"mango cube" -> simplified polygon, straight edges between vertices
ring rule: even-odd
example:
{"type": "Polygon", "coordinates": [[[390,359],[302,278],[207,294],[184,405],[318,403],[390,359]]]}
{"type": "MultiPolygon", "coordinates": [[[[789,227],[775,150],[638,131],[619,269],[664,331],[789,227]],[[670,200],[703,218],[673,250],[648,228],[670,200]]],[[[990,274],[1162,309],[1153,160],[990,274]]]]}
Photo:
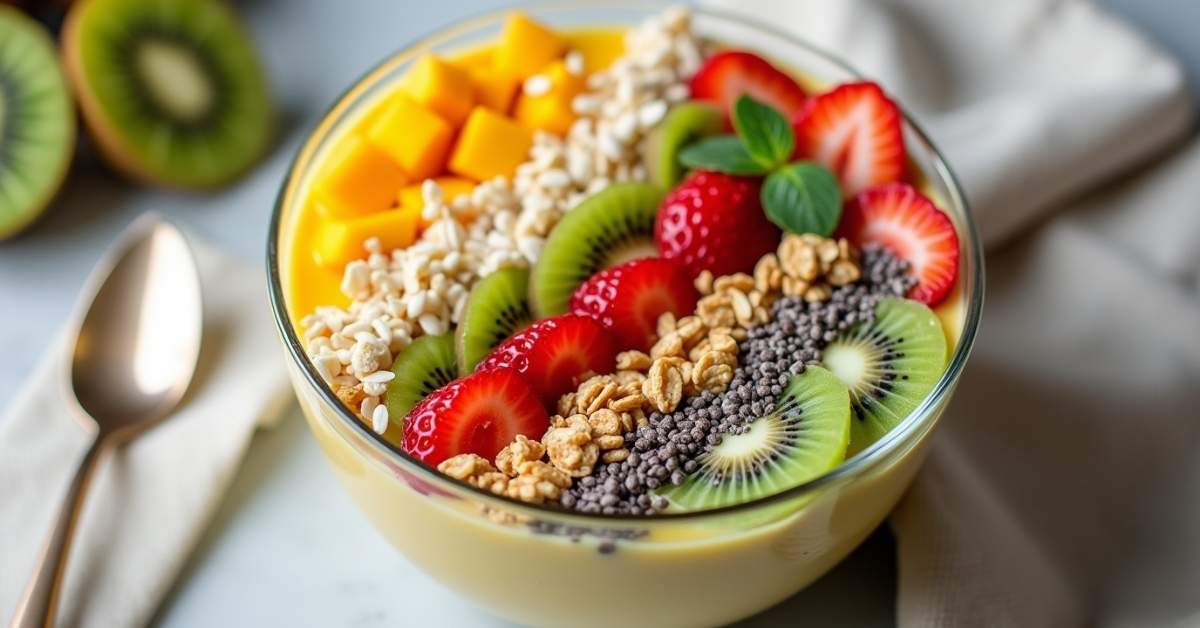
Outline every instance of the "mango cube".
{"type": "Polygon", "coordinates": [[[520,13],[512,13],[507,20],[501,34],[495,53],[494,61],[497,69],[510,75],[523,79],[539,71],[564,53],[565,43],[554,31],[520,13]]]}
{"type": "MultiPolygon", "coordinates": [[[[402,95],[394,99],[392,103],[368,131],[368,139],[378,148],[385,152],[398,163],[411,180],[421,180],[435,176],[443,171],[447,153],[454,135],[454,128],[445,120],[435,113],[415,103],[406,96],[402,95]]],[[[396,187],[390,188],[393,195],[396,187]]]]}
{"type": "MultiPolygon", "coordinates": [[[[433,179],[440,187],[446,203],[451,203],[459,196],[465,194],[469,195],[476,186],[476,182],[460,177],[444,176],[433,179]]],[[[420,213],[424,208],[424,199],[422,191],[423,183],[407,185],[400,188],[397,194],[397,199],[401,207],[407,209],[415,209],[420,213]]],[[[428,227],[431,222],[422,217],[420,223],[422,228],[428,227]]]]}
{"type": "Polygon", "coordinates": [[[546,131],[560,135],[566,135],[575,119],[572,103],[575,96],[584,90],[586,82],[583,76],[571,74],[567,71],[565,63],[561,60],[555,62],[539,75],[546,77],[550,86],[547,92],[535,95],[524,93],[520,96],[514,110],[514,116],[520,123],[529,128],[546,131]]]}
{"type": "Polygon", "coordinates": [[[366,257],[364,244],[370,237],[378,237],[385,251],[410,245],[416,239],[420,210],[408,208],[394,208],[389,210],[342,220],[326,220],[321,226],[316,252],[320,265],[339,270],[351,261],[366,257]]]}
{"type": "Polygon", "coordinates": [[[381,211],[391,206],[395,188],[408,182],[404,173],[388,155],[357,135],[348,135],[330,154],[325,171],[314,185],[321,211],[329,217],[343,219],[381,211]]]}
{"type": "Polygon", "coordinates": [[[467,72],[431,54],[426,54],[419,58],[401,84],[401,90],[405,93],[416,103],[436,113],[454,126],[460,126],[475,103],[474,88],[470,77],[467,72]]]}
{"type": "Polygon", "coordinates": [[[568,49],[579,52],[584,57],[585,72],[589,74],[606,69],[611,66],[613,62],[625,52],[625,33],[619,30],[598,30],[596,31],[583,31],[564,34],[564,38],[568,49]]]}
{"type": "Polygon", "coordinates": [[[507,114],[510,109],[520,81],[516,77],[487,66],[474,68],[469,71],[478,104],[488,107],[502,114],[507,114]]]}
{"type": "Polygon", "coordinates": [[[512,120],[488,108],[477,106],[471,113],[462,129],[449,162],[449,170],[455,174],[479,181],[487,180],[497,176],[511,177],[519,164],[526,160],[533,140],[531,131],[512,120]]]}

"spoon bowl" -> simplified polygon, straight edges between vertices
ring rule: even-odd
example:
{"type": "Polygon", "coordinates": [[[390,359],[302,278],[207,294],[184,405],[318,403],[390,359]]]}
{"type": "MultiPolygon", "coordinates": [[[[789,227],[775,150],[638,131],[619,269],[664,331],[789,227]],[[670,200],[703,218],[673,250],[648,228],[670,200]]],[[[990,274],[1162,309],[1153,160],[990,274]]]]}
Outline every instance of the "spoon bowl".
{"type": "Polygon", "coordinates": [[[203,316],[199,276],[192,253],[180,231],[150,215],[131,225],[107,259],[97,266],[88,284],[93,296],[82,317],[70,350],[67,380],[80,409],[79,418],[95,436],[72,479],[54,525],[10,626],[14,628],[52,627],[71,542],[88,485],[105,453],[141,434],[170,415],[183,398],[195,371],[200,351],[203,316]]]}
{"type": "Polygon", "coordinates": [[[70,385],[81,408],[96,424],[101,434],[113,433],[161,420],[179,403],[192,377],[199,355],[201,330],[201,301],[199,279],[189,247],[179,230],[168,224],[155,221],[146,225],[141,233],[132,233],[127,249],[118,254],[106,279],[99,285],[92,303],[82,320],[74,344],[70,369],[70,385]]]}

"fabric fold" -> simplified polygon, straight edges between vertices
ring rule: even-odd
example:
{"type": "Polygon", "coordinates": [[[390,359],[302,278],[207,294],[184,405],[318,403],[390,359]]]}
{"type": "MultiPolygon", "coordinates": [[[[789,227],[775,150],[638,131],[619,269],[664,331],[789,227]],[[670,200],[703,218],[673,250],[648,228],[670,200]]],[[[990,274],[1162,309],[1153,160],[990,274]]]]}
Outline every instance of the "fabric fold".
{"type": "MultiPolygon", "coordinates": [[[[203,346],[196,377],[180,408],[172,417],[106,459],[89,492],[69,561],[59,621],[62,625],[107,627],[141,625],[150,619],[225,493],[258,425],[274,417],[290,397],[269,310],[263,274],[201,243],[194,243],[202,284],[205,313],[203,346]]],[[[76,464],[92,438],[73,417],[74,401],[68,401],[65,379],[65,332],[30,376],[0,422],[0,594],[0,617],[11,618],[76,464]]]]}

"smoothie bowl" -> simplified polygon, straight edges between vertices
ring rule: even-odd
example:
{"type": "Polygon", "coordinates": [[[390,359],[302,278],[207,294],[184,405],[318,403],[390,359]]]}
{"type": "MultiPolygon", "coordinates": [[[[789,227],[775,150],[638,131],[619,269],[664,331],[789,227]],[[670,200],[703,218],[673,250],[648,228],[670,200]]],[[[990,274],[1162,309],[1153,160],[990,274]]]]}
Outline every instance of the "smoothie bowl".
{"type": "Polygon", "coordinates": [[[270,292],[294,387],[311,430],[342,482],[377,528],[412,562],[469,600],[503,617],[531,625],[717,626],[759,612],[804,588],[851,552],[888,514],[915,474],[971,349],[982,306],[982,252],[960,190],[938,152],[885,92],[832,57],[758,22],[706,10],[600,4],[538,7],[478,18],[412,44],[370,71],[342,96],[300,149],[279,195],[268,246],[270,292]]]}

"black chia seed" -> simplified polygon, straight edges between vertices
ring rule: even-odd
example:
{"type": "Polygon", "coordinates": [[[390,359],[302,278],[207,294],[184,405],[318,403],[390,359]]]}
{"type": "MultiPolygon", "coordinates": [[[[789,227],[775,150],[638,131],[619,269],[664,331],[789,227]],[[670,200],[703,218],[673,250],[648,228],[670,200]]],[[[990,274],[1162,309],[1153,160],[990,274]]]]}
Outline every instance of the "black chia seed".
{"type": "Polygon", "coordinates": [[[834,289],[828,302],[809,303],[798,297],[783,297],[772,306],[772,321],[750,329],[739,349],[739,365],[727,390],[719,394],[707,392],[687,398],[672,414],[651,413],[648,426],[623,435],[631,455],[623,462],[599,465],[593,475],[579,479],[562,497],[561,504],[567,509],[596,514],[651,514],[667,508],[668,500],[652,493],[660,486],[681,484],[699,465],[697,457],[720,444],[723,435],[745,433],[754,419],[770,411],[791,377],[803,372],[805,365],[820,361],[822,349],[840,333],[859,323],[872,320],[875,306],[883,297],[904,295],[917,281],[909,275],[909,265],[878,246],[869,245],[863,249],[861,281],[834,289]]]}

